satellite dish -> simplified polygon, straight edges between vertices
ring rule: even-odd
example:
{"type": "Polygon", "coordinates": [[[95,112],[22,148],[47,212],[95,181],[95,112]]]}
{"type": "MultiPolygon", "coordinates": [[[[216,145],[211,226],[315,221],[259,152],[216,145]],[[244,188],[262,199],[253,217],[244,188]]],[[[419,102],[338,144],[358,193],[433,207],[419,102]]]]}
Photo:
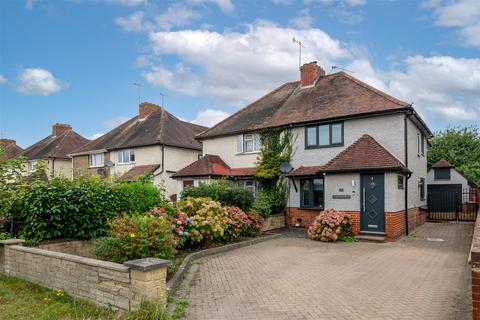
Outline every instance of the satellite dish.
{"type": "Polygon", "coordinates": [[[286,163],[283,163],[279,165],[279,169],[282,173],[286,174],[292,171],[293,170],[293,166],[288,162],[284,162],[286,163]]]}
{"type": "Polygon", "coordinates": [[[106,164],[107,167],[113,167],[114,163],[111,161],[107,161],[106,164]]]}

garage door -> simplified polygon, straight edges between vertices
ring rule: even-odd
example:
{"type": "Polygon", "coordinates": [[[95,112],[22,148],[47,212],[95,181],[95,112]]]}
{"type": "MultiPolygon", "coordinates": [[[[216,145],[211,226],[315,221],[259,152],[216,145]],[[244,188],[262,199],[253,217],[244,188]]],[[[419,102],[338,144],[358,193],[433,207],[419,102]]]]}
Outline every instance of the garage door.
{"type": "Polygon", "coordinates": [[[429,184],[427,188],[427,200],[429,216],[430,219],[449,220],[458,220],[458,213],[462,212],[462,184],[429,184]]]}

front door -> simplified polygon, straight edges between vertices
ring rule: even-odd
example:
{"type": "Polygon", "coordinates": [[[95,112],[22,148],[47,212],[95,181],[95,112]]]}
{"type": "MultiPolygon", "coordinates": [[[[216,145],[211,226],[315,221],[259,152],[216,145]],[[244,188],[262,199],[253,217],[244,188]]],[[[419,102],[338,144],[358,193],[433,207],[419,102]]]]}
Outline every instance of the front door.
{"type": "Polygon", "coordinates": [[[360,227],[360,231],[366,233],[375,233],[384,234],[385,230],[384,194],[385,196],[384,185],[384,173],[374,173],[372,174],[361,174],[361,208],[360,227]]]}

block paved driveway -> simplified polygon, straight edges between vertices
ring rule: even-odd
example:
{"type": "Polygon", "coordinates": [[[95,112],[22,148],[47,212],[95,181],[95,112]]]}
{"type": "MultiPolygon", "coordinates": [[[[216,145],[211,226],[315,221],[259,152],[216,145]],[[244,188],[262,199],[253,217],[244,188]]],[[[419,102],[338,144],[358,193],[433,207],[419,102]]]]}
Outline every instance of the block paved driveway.
{"type": "Polygon", "coordinates": [[[187,319],[273,319],[277,320],[290,319],[450,319],[470,319],[470,307],[469,274],[467,266],[467,258],[474,224],[462,223],[426,223],[413,236],[394,243],[341,243],[327,244],[296,237],[283,237],[198,260],[194,263],[176,294],[189,300],[187,319]],[[443,242],[428,241],[427,237],[444,239],[443,242]]]}

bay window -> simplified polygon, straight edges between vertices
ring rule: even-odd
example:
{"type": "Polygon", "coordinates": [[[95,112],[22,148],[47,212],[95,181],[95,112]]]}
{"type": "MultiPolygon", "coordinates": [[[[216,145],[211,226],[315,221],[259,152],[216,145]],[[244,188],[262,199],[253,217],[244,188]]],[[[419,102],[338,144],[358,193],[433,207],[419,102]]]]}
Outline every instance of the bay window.
{"type": "Polygon", "coordinates": [[[300,179],[300,201],[301,207],[306,208],[324,209],[324,177],[314,177],[316,178],[300,179]]]}

